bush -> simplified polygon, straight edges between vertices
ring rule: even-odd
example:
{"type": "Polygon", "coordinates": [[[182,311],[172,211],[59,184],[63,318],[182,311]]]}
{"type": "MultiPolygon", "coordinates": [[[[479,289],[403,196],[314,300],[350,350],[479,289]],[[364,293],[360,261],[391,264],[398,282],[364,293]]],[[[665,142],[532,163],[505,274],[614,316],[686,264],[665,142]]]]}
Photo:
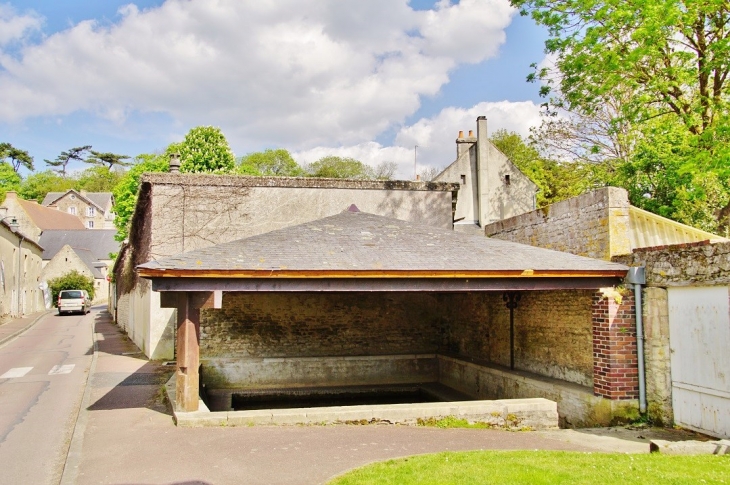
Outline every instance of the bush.
{"type": "Polygon", "coordinates": [[[52,279],[48,282],[49,287],[52,293],[52,300],[54,307],[57,306],[58,294],[63,290],[86,290],[93,301],[94,295],[94,279],[74,270],[60,277],[52,279]]]}

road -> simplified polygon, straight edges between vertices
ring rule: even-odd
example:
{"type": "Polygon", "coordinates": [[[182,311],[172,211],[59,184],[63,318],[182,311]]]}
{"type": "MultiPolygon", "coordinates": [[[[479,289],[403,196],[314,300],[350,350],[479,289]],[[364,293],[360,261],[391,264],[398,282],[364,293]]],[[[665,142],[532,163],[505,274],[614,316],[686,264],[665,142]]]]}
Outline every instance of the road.
{"type": "Polygon", "coordinates": [[[54,312],[43,317],[35,326],[0,348],[0,482],[18,484],[59,484],[68,448],[86,383],[93,353],[93,322],[101,306],[88,314],[59,316],[54,312]]]}

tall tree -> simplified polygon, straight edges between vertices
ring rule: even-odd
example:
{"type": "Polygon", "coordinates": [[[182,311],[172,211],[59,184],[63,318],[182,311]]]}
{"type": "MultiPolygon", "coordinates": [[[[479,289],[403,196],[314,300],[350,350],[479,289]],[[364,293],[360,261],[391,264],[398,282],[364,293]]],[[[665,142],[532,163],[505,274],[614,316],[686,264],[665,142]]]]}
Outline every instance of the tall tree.
{"type": "Polygon", "coordinates": [[[372,168],[360,161],[349,157],[325,156],[314,162],[306,167],[307,174],[312,177],[331,178],[362,179],[370,179],[374,178],[372,168]]]}
{"type": "Polygon", "coordinates": [[[219,128],[210,126],[200,126],[190,130],[182,142],[171,144],[166,151],[168,155],[172,153],[179,153],[181,162],[180,172],[204,172],[227,173],[233,170],[235,163],[235,157],[229,146],[228,142],[219,128]]]}
{"type": "Polygon", "coordinates": [[[18,194],[24,199],[29,200],[34,200],[41,203],[48,192],[64,192],[69,189],[73,188],[77,181],[72,178],[63,177],[54,171],[48,170],[40,172],[36,172],[29,175],[22,181],[18,190],[18,194]]]}
{"type": "Polygon", "coordinates": [[[533,79],[539,78],[546,83],[541,92],[546,95],[555,87],[569,110],[578,109],[587,114],[597,111],[606,98],[617,91],[632,93],[632,97],[620,106],[621,117],[628,122],[644,121],[653,117],[671,114],[692,134],[700,134],[713,124],[717,117],[727,113],[730,88],[727,77],[730,70],[730,4],[725,0],[510,0],[525,15],[530,14],[537,23],[547,27],[551,37],[546,41],[546,51],[555,58],[554,67],[536,68],[533,79]]]}
{"type": "Polygon", "coordinates": [[[20,177],[10,164],[6,162],[0,162],[0,201],[4,201],[6,192],[19,189],[21,181],[20,177]]]}
{"type": "Polygon", "coordinates": [[[109,171],[111,171],[113,167],[123,167],[128,166],[132,163],[124,161],[132,157],[125,155],[116,154],[108,152],[99,152],[91,150],[90,155],[84,162],[101,166],[106,166],[109,171]]]}
{"type": "Polygon", "coordinates": [[[91,149],[91,145],[87,145],[85,146],[75,147],[61,153],[54,161],[48,160],[44,160],[47,165],[53,167],[61,167],[59,168],[54,168],[53,170],[59,173],[65,178],[67,174],[67,166],[69,162],[73,160],[85,162],[84,154],[91,149]]]}
{"type": "Polygon", "coordinates": [[[34,171],[33,157],[26,151],[14,147],[9,143],[4,142],[0,144],[0,162],[7,161],[16,173],[19,173],[20,166],[24,167],[30,171],[34,171]]]}
{"type": "Polygon", "coordinates": [[[251,168],[253,173],[257,172],[262,175],[295,177],[304,175],[304,170],[300,167],[287,150],[283,149],[267,149],[262,152],[256,152],[248,154],[241,159],[239,172],[243,172],[247,171],[247,167],[251,168]]]}
{"type": "Polygon", "coordinates": [[[79,176],[74,186],[77,190],[83,190],[87,192],[111,192],[125,174],[122,170],[110,170],[103,166],[92,166],[83,171],[79,176]]]}
{"type": "Polygon", "coordinates": [[[121,241],[127,239],[132,216],[135,208],[139,186],[139,180],[142,174],[148,172],[169,172],[169,158],[167,155],[155,154],[141,154],[134,158],[134,164],[124,175],[114,188],[113,193],[115,201],[114,211],[116,215],[114,222],[117,229],[116,240],[121,241]]]}

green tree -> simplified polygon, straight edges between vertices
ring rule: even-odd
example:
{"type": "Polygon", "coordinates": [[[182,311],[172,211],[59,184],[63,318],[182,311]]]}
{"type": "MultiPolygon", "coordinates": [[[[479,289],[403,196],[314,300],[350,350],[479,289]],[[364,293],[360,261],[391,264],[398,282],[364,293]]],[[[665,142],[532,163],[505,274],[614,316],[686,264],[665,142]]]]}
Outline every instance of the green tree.
{"type": "Polygon", "coordinates": [[[20,184],[18,192],[21,198],[28,200],[34,200],[40,204],[43,200],[48,192],[64,192],[74,187],[76,180],[71,178],[65,178],[52,170],[45,170],[45,171],[29,174],[20,184]]]}
{"type": "Polygon", "coordinates": [[[111,171],[113,167],[123,167],[128,166],[132,163],[124,161],[131,158],[129,156],[125,155],[116,154],[108,152],[99,152],[91,150],[90,155],[85,161],[87,163],[107,167],[107,171],[111,171]]]}
{"type": "Polygon", "coordinates": [[[490,138],[493,144],[503,153],[526,175],[538,186],[537,202],[538,208],[579,195],[584,192],[605,184],[600,165],[577,161],[573,162],[561,162],[543,157],[534,145],[528,143],[517,133],[504,130],[497,130],[490,138]]]}
{"type": "Polygon", "coordinates": [[[179,153],[181,162],[180,172],[202,172],[225,173],[231,172],[235,165],[235,157],[225,137],[219,128],[210,126],[200,126],[190,130],[182,142],[172,144],[166,149],[166,154],[179,153]]]}
{"type": "Polygon", "coordinates": [[[69,149],[68,151],[64,151],[57,157],[55,161],[44,160],[47,165],[53,167],[61,167],[53,169],[53,170],[59,173],[65,178],[67,174],[67,166],[69,162],[73,160],[85,162],[84,154],[91,149],[91,145],[87,145],[69,149]]]}
{"type": "Polygon", "coordinates": [[[83,190],[87,192],[111,192],[124,176],[126,173],[118,170],[110,170],[102,166],[94,166],[86,169],[79,175],[74,187],[78,190],[83,190]]]}
{"type": "Polygon", "coordinates": [[[291,156],[291,154],[285,149],[267,149],[262,152],[255,152],[242,157],[237,172],[242,173],[248,171],[248,174],[256,174],[256,172],[261,175],[295,177],[304,175],[304,171],[291,156]]]}
{"type": "Polygon", "coordinates": [[[114,222],[117,229],[117,233],[115,237],[119,241],[123,241],[128,238],[129,229],[135,208],[139,186],[139,180],[142,174],[148,172],[169,172],[169,156],[161,154],[140,154],[135,159],[135,163],[124,175],[119,182],[114,188],[113,193],[115,200],[115,205],[114,210],[116,215],[114,222]]]}
{"type": "Polygon", "coordinates": [[[26,151],[14,147],[9,143],[4,142],[0,144],[0,162],[8,162],[15,172],[18,173],[21,166],[30,171],[34,171],[33,157],[26,151]]]}
{"type": "Polygon", "coordinates": [[[51,291],[53,304],[55,307],[57,304],[59,293],[63,290],[86,290],[93,301],[94,295],[94,279],[75,270],[74,270],[59,277],[49,280],[48,284],[51,291]]]}
{"type": "Polygon", "coordinates": [[[15,190],[16,191],[19,189],[21,181],[20,177],[10,164],[6,162],[0,162],[0,202],[4,201],[6,192],[15,190]]]}
{"type": "Polygon", "coordinates": [[[640,122],[657,116],[670,115],[677,119],[687,131],[697,136],[713,124],[719,116],[727,113],[730,90],[727,78],[730,70],[730,9],[727,0],[556,0],[510,0],[525,15],[530,14],[537,23],[547,27],[550,36],[546,43],[546,51],[555,58],[554,68],[537,68],[532,77],[546,82],[541,92],[547,96],[554,87],[569,110],[578,109],[587,115],[594,112],[615,92],[629,92],[633,94],[619,107],[622,119],[631,122],[640,122]]]}
{"type": "Polygon", "coordinates": [[[364,179],[372,179],[374,176],[372,168],[362,162],[349,157],[327,156],[314,162],[306,167],[307,174],[312,177],[329,178],[364,179]]]}

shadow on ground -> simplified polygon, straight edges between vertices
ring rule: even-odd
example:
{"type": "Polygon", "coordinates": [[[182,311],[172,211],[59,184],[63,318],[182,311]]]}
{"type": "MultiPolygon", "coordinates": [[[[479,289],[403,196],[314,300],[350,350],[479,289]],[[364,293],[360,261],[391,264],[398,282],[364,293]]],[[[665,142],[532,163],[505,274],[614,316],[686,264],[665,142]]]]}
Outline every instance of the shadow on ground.
{"type": "Polygon", "coordinates": [[[144,407],[162,413],[172,415],[164,398],[163,387],[174,371],[172,367],[166,366],[159,362],[149,361],[139,349],[112,320],[109,312],[101,311],[95,318],[96,347],[97,351],[97,369],[91,377],[90,384],[95,395],[104,392],[102,396],[96,399],[87,409],[91,411],[136,408],[144,407]],[[116,371],[103,371],[102,368],[114,368],[116,371]],[[113,359],[115,365],[104,365],[113,359]]]}

